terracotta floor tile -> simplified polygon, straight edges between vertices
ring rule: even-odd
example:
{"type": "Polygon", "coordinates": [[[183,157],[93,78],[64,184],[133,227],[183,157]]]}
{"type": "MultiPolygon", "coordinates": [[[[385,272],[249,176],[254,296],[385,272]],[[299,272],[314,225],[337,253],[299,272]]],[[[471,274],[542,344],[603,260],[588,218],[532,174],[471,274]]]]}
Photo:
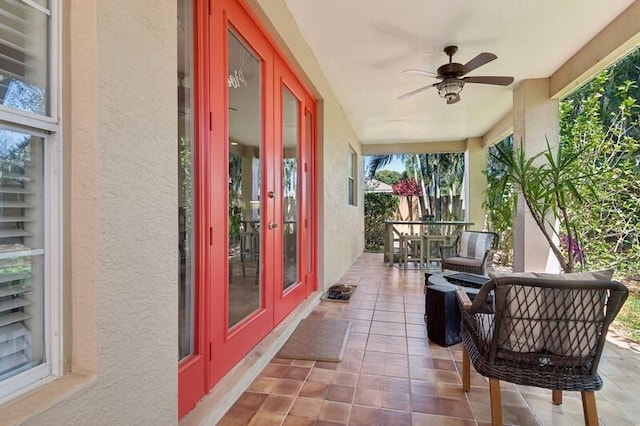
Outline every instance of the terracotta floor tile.
{"type": "Polygon", "coordinates": [[[315,366],[316,361],[310,360],[292,360],[291,366],[292,365],[299,367],[311,368],[315,366]]]}
{"type": "Polygon", "coordinates": [[[382,408],[404,411],[410,411],[411,407],[410,397],[408,393],[383,392],[382,408]]]}
{"type": "Polygon", "coordinates": [[[284,414],[268,413],[264,413],[258,412],[254,416],[248,424],[250,426],[276,426],[281,425],[282,421],[284,420],[285,416],[284,414]]]}
{"type": "Polygon", "coordinates": [[[324,401],[318,416],[318,420],[319,420],[337,423],[342,423],[346,424],[348,422],[352,406],[349,404],[337,402],[329,401],[324,401]]]}
{"type": "Polygon", "coordinates": [[[337,372],[333,370],[329,370],[315,367],[311,369],[306,381],[320,382],[328,384],[332,383],[334,377],[337,372]]]}
{"type": "Polygon", "coordinates": [[[293,366],[288,366],[285,370],[280,377],[288,379],[299,380],[305,380],[308,375],[311,369],[312,368],[293,366]]]}
{"type": "Polygon", "coordinates": [[[294,360],[289,359],[281,358],[274,357],[270,362],[272,364],[278,364],[291,365],[294,360]]]}
{"type": "Polygon", "coordinates": [[[360,371],[361,369],[362,362],[358,360],[346,360],[341,363],[337,366],[337,371],[351,372],[356,373],[360,371]]]}
{"type": "Polygon", "coordinates": [[[409,370],[408,366],[404,365],[396,365],[386,363],[384,369],[384,375],[389,376],[403,378],[409,378],[409,370]]]}
{"type": "Polygon", "coordinates": [[[348,426],[348,423],[346,422],[333,422],[321,420],[316,420],[315,422],[315,426],[348,426]]]}
{"type": "Polygon", "coordinates": [[[412,395],[412,410],[418,412],[429,414],[433,414],[445,416],[455,413],[455,417],[467,419],[474,419],[469,403],[465,400],[455,400],[430,396],[416,395],[412,395]]]}
{"type": "Polygon", "coordinates": [[[318,416],[323,405],[323,400],[306,398],[298,397],[300,398],[296,398],[288,414],[296,417],[310,419],[315,420],[318,416]]]}
{"type": "Polygon", "coordinates": [[[425,338],[427,337],[427,333],[426,329],[424,325],[409,324],[405,324],[406,328],[407,337],[418,338],[425,338]]]}
{"type": "Polygon", "coordinates": [[[301,389],[297,396],[317,399],[324,399],[326,395],[329,385],[321,382],[312,382],[308,381],[303,384],[301,389]]]}
{"type": "Polygon", "coordinates": [[[247,410],[256,412],[258,409],[268,397],[268,394],[262,393],[248,392],[244,392],[240,397],[234,404],[232,408],[247,410]]]}
{"type": "Polygon", "coordinates": [[[363,388],[358,387],[355,396],[354,403],[360,405],[379,408],[382,407],[383,395],[383,390],[374,390],[363,388]]]}
{"type": "Polygon", "coordinates": [[[355,387],[338,385],[329,385],[325,399],[332,401],[342,402],[351,404],[355,393],[355,387]]]}
{"type": "Polygon", "coordinates": [[[437,384],[433,382],[418,380],[411,379],[410,384],[412,395],[434,396],[438,396],[437,384]]]}
{"type": "Polygon", "coordinates": [[[316,422],[315,423],[315,419],[310,419],[288,415],[287,415],[284,420],[285,421],[281,424],[284,426],[314,426],[316,422]]]}
{"type": "Polygon", "coordinates": [[[249,387],[248,391],[263,393],[271,393],[277,384],[279,379],[276,378],[259,376],[259,377],[255,379],[249,387]]]}
{"type": "Polygon", "coordinates": [[[382,376],[377,376],[371,375],[361,374],[359,380],[357,384],[357,388],[364,390],[384,390],[384,384],[385,378],[382,376]]]}
{"type": "Polygon", "coordinates": [[[337,371],[333,379],[332,384],[347,386],[356,387],[357,383],[358,383],[359,375],[356,373],[340,371],[337,371]]]}
{"type": "Polygon", "coordinates": [[[370,364],[381,365],[385,363],[386,357],[385,353],[381,352],[371,351],[366,350],[364,354],[363,359],[363,364],[370,364]]]}
{"type": "Polygon", "coordinates": [[[269,363],[262,371],[261,375],[266,377],[281,378],[285,372],[289,367],[285,365],[274,363],[269,363]]]}
{"type": "MultiPolygon", "coordinates": [[[[403,270],[383,264],[380,254],[363,254],[339,282],[357,284],[357,290],[349,303],[321,302],[310,315],[320,318],[348,318],[352,324],[343,362],[337,363],[274,358],[220,421],[221,425],[273,424],[330,426],[364,424],[368,425],[488,426],[491,420],[488,381],[472,369],[470,393],[466,393],[461,389],[462,343],[444,347],[426,338],[424,316],[423,272],[419,270],[403,270]]],[[[629,363],[628,348],[607,343],[600,368],[606,386],[596,396],[601,423],[607,426],[637,424],[640,362],[629,363]]],[[[563,392],[564,402],[561,406],[553,406],[549,390],[501,382],[503,417],[506,425],[541,425],[558,426],[584,424],[580,397],[578,392],[563,392]]]]}
{"type": "Polygon", "coordinates": [[[373,316],[373,310],[352,308],[353,309],[345,309],[342,313],[340,318],[345,319],[354,319],[367,320],[371,320],[373,316]]]}
{"type": "Polygon", "coordinates": [[[406,330],[404,324],[376,321],[372,321],[371,330],[371,334],[385,335],[390,336],[399,336],[406,337],[406,330]]]}
{"type": "Polygon", "coordinates": [[[278,382],[273,389],[271,393],[281,395],[286,395],[293,396],[297,395],[301,388],[304,382],[299,380],[279,379],[278,382]]]}
{"type": "Polygon", "coordinates": [[[318,368],[330,370],[336,370],[338,367],[340,363],[336,362],[317,361],[315,367],[316,368],[318,368]]]}
{"type": "Polygon", "coordinates": [[[425,324],[424,315],[420,313],[405,312],[406,323],[409,324],[418,324],[423,325],[425,324]]]}
{"type": "Polygon", "coordinates": [[[288,412],[295,398],[290,396],[276,395],[269,395],[262,405],[258,410],[259,413],[284,414],[288,412]]]}
{"type": "Polygon", "coordinates": [[[377,408],[355,405],[352,408],[350,417],[349,421],[349,425],[359,426],[382,425],[383,423],[383,419],[382,410],[377,408]]]}
{"type": "Polygon", "coordinates": [[[455,363],[451,360],[445,359],[440,359],[434,358],[432,361],[434,370],[435,369],[441,370],[456,371],[456,367],[455,363]]]}
{"type": "Polygon", "coordinates": [[[395,411],[382,409],[382,425],[405,426],[412,426],[411,413],[407,411],[395,411]]]}
{"type": "Polygon", "coordinates": [[[251,420],[256,413],[254,411],[246,410],[238,408],[232,408],[227,411],[220,421],[217,424],[217,426],[230,426],[247,425],[251,420]]]}
{"type": "Polygon", "coordinates": [[[428,414],[413,412],[412,415],[412,425],[415,426],[475,426],[476,422],[472,420],[428,414]]]}
{"type": "Polygon", "coordinates": [[[373,321],[377,321],[390,322],[400,323],[405,324],[405,317],[404,312],[385,311],[379,310],[374,310],[373,321]]]}
{"type": "Polygon", "coordinates": [[[369,331],[370,331],[371,321],[369,320],[350,319],[351,323],[350,337],[352,333],[362,333],[366,335],[368,335],[369,331]]]}

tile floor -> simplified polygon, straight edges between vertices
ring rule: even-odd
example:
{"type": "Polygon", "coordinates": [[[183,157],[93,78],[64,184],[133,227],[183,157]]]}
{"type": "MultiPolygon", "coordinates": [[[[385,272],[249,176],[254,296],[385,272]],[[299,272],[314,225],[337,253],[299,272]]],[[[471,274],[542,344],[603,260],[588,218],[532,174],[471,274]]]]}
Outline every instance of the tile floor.
{"type": "MultiPolygon", "coordinates": [[[[491,422],[487,379],[473,372],[470,393],[462,392],[460,377],[461,367],[461,346],[457,345],[446,348],[428,341],[424,319],[423,271],[403,270],[385,265],[380,254],[363,254],[339,282],[358,286],[349,303],[322,301],[310,315],[321,317],[347,319],[353,322],[345,357],[342,363],[320,362],[274,358],[220,421],[220,425],[485,425],[491,422]]],[[[605,382],[604,388],[596,394],[600,424],[605,425],[640,425],[640,346],[612,336],[605,350],[600,370],[605,382]]],[[[562,406],[552,406],[550,391],[502,383],[503,417],[506,424],[521,425],[584,425],[579,393],[565,393],[562,406]]]]}

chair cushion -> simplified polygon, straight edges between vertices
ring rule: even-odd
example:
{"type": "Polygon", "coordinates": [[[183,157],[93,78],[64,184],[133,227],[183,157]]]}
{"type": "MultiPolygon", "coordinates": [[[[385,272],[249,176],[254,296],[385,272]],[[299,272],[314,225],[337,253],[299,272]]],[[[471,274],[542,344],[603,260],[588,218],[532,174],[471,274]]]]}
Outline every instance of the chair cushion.
{"type": "Polygon", "coordinates": [[[489,233],[483,233],[464,231],[460,237],[459,257],[463,257],[483,260],[485,255],[485,254],[492,246],[493,235],[489,233]]]}
{"type": "Polygon", "coordinates": [[[482,259],[471,258],[456,256],[452,257],[446,258],[445,263],[448,264],[452,264],[464,266],[473,266],[478,267],[482,266],[482,259]]]}
{"type": "MultiPolygon", "coordinates": [[[[597,290],[565,290],[530,287],[509,287],[511,288],[500,287],[496,289],[496,303],[505,303],[505,316],[500,333],[499,345],[505,349],[521,352],[530,352],[547,351],[561,356],[582,357],[589,355],[597,341],[596,329],[604,317],[604,310],[606,294],[597,294],[597,290]],[[594,337],[593,342],[579,341],[579,338],[588,334],[594,337]]],[[[522,277],[572,281],[583,280],[594,280],[607,281],[611,280],[613,270],[588,272],[557,274],[530,272],[526,273],[491,274],[492,278],[501,277],[522,277]]]]}

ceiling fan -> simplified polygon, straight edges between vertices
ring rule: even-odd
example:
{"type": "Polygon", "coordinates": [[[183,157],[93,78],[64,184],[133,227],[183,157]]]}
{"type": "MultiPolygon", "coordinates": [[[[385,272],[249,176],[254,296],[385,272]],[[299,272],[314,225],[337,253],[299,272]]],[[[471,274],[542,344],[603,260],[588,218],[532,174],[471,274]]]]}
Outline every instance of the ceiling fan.
{"type": "Polygon", "coordinates": [[[440,66],[437,70],[437,74],[427,71],[416,69],[406,69],[401,73],[418,75],[436,78],[440,80],[439,82],[421,87],[417,89],[399,96],[397,100],[403,100],[433,87],[437,88],[440,96],[446,99],[447,104],[453,104],[460,101],[460,93],[466,83],[475,83],[504,86],[507,86],[514,82],[514,77],[500,76],[475,76],[465,77],[466,74],[496,59],[496,55],[486,52],[482,52],[465,64],[452,62],[452,57],[458,50],[458,46],[446,46],[443,52],[449,56],[449,63],[440,66]]]}

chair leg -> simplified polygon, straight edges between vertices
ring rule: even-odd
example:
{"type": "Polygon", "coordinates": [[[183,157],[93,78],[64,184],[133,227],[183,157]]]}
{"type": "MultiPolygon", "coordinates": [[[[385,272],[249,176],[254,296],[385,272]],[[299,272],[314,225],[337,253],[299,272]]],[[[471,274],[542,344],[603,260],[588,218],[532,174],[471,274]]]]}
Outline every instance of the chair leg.
{"type": "Polygon", "coordinates": [[[402,243],[402,253],[403,265],[404,269],[407,269],[408,254],[409,246],[408,242],[405,238],[402,243]]]}
{"type": "Polygon", "coordinates": [[[501,400],[500,385],[500,381],[495,378],[489,378],[490,394],[491,405],[492,425],[495,426],[502,426],[503,422],[502,421],[501,400]]]}
{"type": "Polygon", "coordinates": [[[556,389],[552,390],[552,401],[554,405],[561,405],[562,403],[562,391],[560,390],[554,390],[556,389]]]}
{"type": "Polygon", "coordinates": [[[582,398],[582,402],[585,421],[585,426],[596,426],[599,424],[598,421],[597,408],[596,406],[595,395],[593,391],[581,391],[582,398]]]}
{"type": "Polygon", "coordinates": [[[467,392],[470,390],[470,360],[469,355],[467,349],[463,345],[463,368],[462,366],[463,373],[462,382],[464,391],[467,392]]]}

